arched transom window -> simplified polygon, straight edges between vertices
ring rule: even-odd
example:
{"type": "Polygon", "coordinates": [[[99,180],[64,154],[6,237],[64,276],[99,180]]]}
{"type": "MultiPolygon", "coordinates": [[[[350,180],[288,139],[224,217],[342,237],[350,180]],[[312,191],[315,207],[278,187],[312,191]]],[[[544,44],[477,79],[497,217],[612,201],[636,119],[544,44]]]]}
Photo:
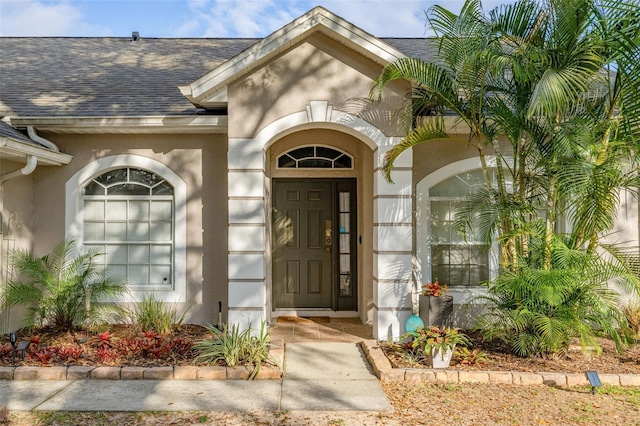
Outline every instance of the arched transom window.
{"type": "Polygon", "coordinates": [[[279,156],[277,163],[279,168],[305,168],[328,169],[349,169],[353,167],[353,160],[351,156],[333,148],[322,146],[304,146],[290,151],[279,156]]]}
{"type": "Polygon", "coordinates": [[[174,187],[156,173],[137,168],[123,167],[103,173],[87,182],[82,191],[84,235],[84,247],[98,249],[106,255],[101,257],[111,273],[126,278],[132,288],[145,289],[172,289],[174,281],[173,271],[174,249],[174,187]]]}

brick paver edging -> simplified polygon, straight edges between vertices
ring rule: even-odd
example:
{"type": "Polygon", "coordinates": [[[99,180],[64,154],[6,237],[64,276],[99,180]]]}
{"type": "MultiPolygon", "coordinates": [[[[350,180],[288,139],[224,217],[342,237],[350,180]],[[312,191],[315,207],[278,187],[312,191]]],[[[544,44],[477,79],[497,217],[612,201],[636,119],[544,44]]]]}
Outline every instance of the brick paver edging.
{"type": "MultiPolygon", "coordinates": [[[[389,360],[384,354],[377,341],[373,340],[365,340],[360,344],[375,373],[380,380],[388,382],[417,381],[440,383],[480,383],[534,385],[570,386],[585,385],[589,384],[585,374],[575,373],[540,372],[538,373],[499,371],[475,371],[444,369],[419,369],[393,368],[389,360]]],[[[622,386],[640,386],[640,374],[599,374],[600,379],[603,384],[622,386]]]]}
{"type": "MultiPolygon", "coordinates": [[[[177,366],[155,367],[141,367],[127,366],[117,367],[101,366],[97,367],[91,366],[55,366],[47,367],[26,366],[0,367],[0,380],[66,380],[89,379],[118,380],[164,380],[168,379],[183,380],[247,380],[253,370],[243,366],[237,367],[211,366],[177,366]]],[[[270,352],[278,362],[278,366],[262,366],[256,377],[259,380],[274,380],[281,379],[282,375],[281,367],[284,361],[284,341],[273,341],[270,352]]]]}

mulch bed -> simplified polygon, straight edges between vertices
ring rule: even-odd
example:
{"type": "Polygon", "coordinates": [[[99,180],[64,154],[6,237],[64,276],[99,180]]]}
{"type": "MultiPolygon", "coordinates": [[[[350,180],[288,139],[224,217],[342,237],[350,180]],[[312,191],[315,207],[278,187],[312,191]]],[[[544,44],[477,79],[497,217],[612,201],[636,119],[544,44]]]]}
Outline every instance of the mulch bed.
{"type": "MultiPolygon", "coordinates": [[[[545,358],[524,358],[511,354],[505,344],[499,341],[484,342],[477,333],[467,333],[473,345],[469,349],[478,349],[486,353],[488,360],[482,363],[474,364],[467,364],[455,354],[451,364],[451,368],[462,370],[485,371],[552,372],[581,373],[590,370],[594,370],[604,374],[640,374],[640,344],[627,349],[621,353],[616,352],[614,343],[610,340],[602,338],[597,340],[603,349],[601,356],[588,357],[582,354],[579,345],[572,346],[566,354],[545,358]]],[[[403,359],[391,344],[381,342],[380,346],[395,368],[431,368],[427,365],[410,363],[403,359]]]]}

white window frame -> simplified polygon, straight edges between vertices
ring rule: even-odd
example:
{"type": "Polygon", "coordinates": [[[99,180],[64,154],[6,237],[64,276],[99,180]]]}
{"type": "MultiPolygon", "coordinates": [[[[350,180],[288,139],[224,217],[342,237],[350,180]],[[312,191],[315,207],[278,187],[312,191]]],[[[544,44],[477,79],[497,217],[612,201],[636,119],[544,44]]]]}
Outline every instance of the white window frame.
{"type": "MultiPolygon", "coordinates": [[[[168,167],[156,160],[144,156],[128,154],[121,154],[98,159],[86,165],[72,176],[66,183],[66,207],[65,211],[66,237],[76,241],[76,250],[80,253],[84,252],[84,202],[82,191],[85,185],[92,179],[108,171],[126,167],[144,169],[163,177],[174,189],[174,221],[173,286],[171,290],[161,289],[153,289],[155,296],[163,302],[184,302],[186,298],[186,195],[187,185],[179,176],[168,167]]],[[[129,294],[125,295],[120,301],[129,302],[140,302],[143,296],[151,291],[131,288],[129,294]]]]}
{"type": "MultiPolygon", "coordinates": [[[[431,242],[429,221],[430,217],[430,206],[429,189],[450,178],[466,172],[476,171],[483,168],[478,158],[463,159],[447,165],[426,176],[416,184],[416,263],[415,274],[417,281],[418,289],[421,290],[422,285],[432,280],[431,267],[431,242]]],[[[467,303],[472,302],[476,296],[486,294],[486,288],[482,286],[450,286],[447,293],[452,296],[455,304],[467,303]]],[[[489,280],[495,279],[498,272],[498,247],[495,243],[489,250],[489,280]]],[[[495,165],[495,158],[487,157],[487,166],[495,165]]],[[[478,301],[474,303],[482,303],[478,301]]]]}

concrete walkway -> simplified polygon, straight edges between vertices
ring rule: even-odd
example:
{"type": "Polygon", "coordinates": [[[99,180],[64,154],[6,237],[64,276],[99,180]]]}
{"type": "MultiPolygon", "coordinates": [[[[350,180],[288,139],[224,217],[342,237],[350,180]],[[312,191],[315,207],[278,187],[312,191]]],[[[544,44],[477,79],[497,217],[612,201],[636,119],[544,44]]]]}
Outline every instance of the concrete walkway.
{"type": "Polygon", "coordinates": [[[387,411],[393,409],[359,346],[354,343],[325,343],[288,343],[285,349],[285,374],[283,380],[244,381],[240,380],[115,380],[78,380],[74,381],[12,380],[0,380],[0,406],[6,406],[9,411],[41,410],[46,411],[282,411],[387,411]]]}

